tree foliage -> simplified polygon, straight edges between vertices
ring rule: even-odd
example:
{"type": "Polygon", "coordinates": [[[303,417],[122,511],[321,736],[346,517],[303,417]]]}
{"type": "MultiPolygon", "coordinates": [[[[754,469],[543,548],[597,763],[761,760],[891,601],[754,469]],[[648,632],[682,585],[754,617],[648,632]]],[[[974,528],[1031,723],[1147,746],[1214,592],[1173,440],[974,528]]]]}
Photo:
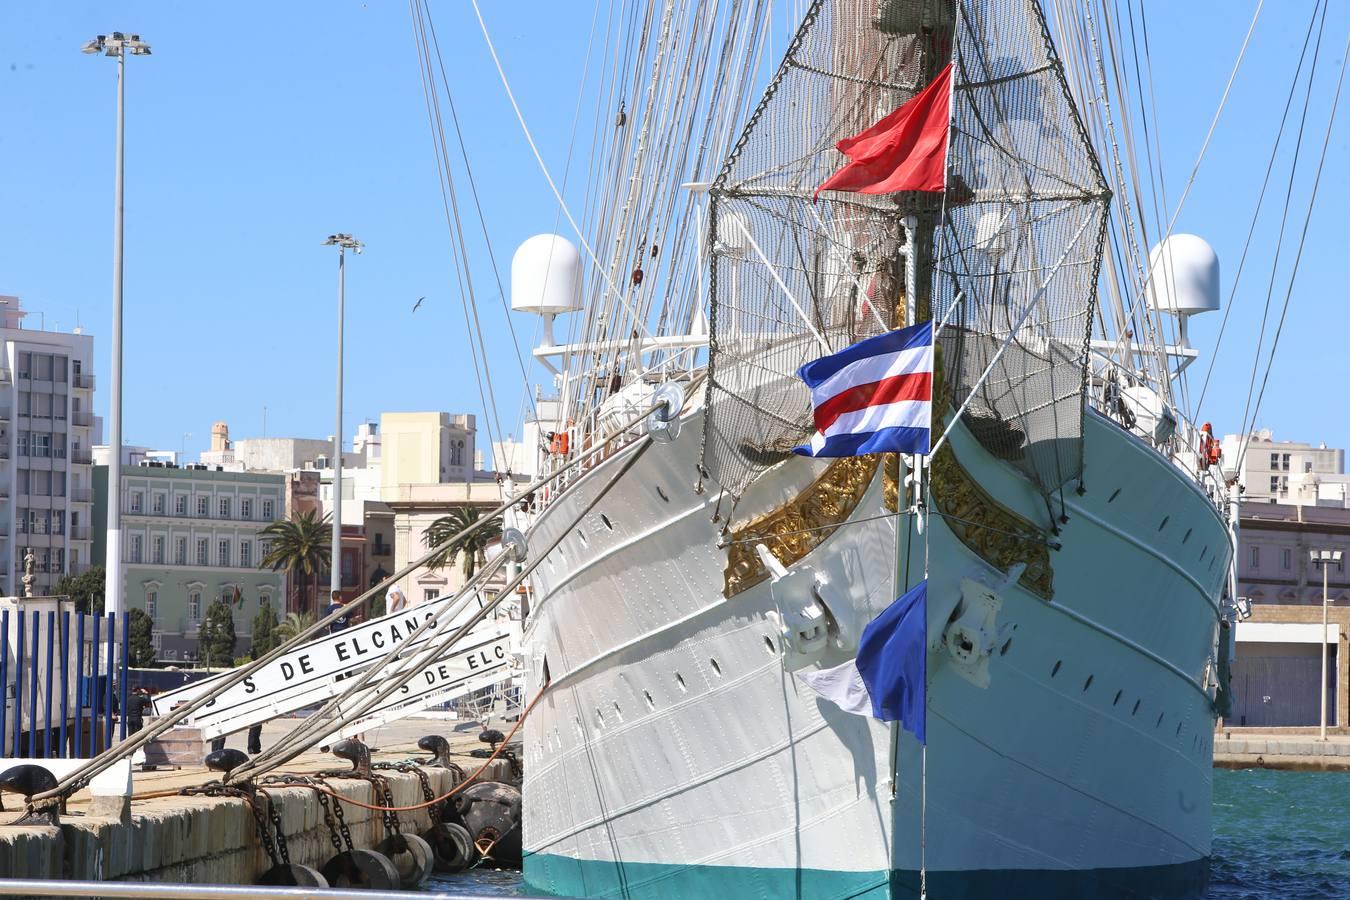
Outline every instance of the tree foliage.
{"type": "Polygon", "coordinates": [[[208,607],[205,618],[201,625],[198,638],[200,659],[207,667],[230,667],[234,660],[235,629],[231,606],[220,600],[214,600],[208,607]]]}
{"type": "Polygon", "coordinates": [[[156,655],[153,643],[153,620],[147,612],[137,607],[133,607],[128,610],[128,665],[135,667],[148,667],[155,663],[156,655]]]}
{"type": "MultiPolygon", "coordinates": [[[[495,518],[479,526],[477,530],[449,544],[428,562],[428,568],[435,569],[454,564],[457,558],[463,555],[463,571],[466,579],[472,577],[478,566],[486,563],[485,549],[488,545],[501,537],[502,530],[500,518],[495,518]]],[[[428,548],[436,547],[479,521],[481,517],[481,510],[476,507],[463,506],[452,509],[447,515],[437,518],[424,532],[423,540],[428,548]]]]}
{"type": "Polygon", "coordinates": [[[270,603],[264,603],[252,620],[250,629],[251,637],[251,655],[253,659],[257,659],[269,652],[281,643],[281,639],[277,635],[278,621],[277,616],[270,603]]]}
{"type": "Polygon", "coordinates": [[[332,530],[326,515],[321,521],[312,510],[299,516],[274,521],[259,532],[262,538],[270,542],[269,551],[258,564],[260,569],[283,570],[296,578],[298,592],[297,605],[302,611],[307,607],[305,585],[313,584],[314,603],[311,610],[319,609],[318,592],[319,575],[330,566],[332,530]]]}
{"type": "Polygon", "coordinates": [[[278,643],[283,643],[302,633],[314,625],[317,620],[316,616],[310,612],[298,613],[287,613],[286,618],[276,627],[274,633],[277,637],[278,643]]]}
{"type": "Polygon", "coordinates": [[[72,597],[77,612],[88,614],[103,614],[105,587],[105,570],[103,566],[97,565],[78,575],[63,574],[53,588],[54,594],[72,597]]]}

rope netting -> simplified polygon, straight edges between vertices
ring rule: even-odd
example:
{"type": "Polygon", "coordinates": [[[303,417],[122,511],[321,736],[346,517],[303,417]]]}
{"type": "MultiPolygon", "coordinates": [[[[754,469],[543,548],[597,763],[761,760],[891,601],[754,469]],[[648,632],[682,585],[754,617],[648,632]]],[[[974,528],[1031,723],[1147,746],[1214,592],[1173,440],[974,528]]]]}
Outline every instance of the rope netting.
{"type": "Polygon", "coordinates": [[[1081,422],[1086,346],[1108,193],[1067,92],[1035,2],[924,0],[816,0],[806,16],[779,69],[711,191],[710,359],[703,461],[710,474],[735,495],[811,433],[810,397],[795,373],[802,364],[864,338],[905,324],[907,306],[916,320],[947,320],[941,336],[945,382],[955,409],[979,386],[966,414],[976,434],[996,455],[1022,465],[1048,494],[1081,468],[1081,422]],[[829,191],[815,201],[816,188],[846,162],[834,144],[869,127],[922,90],[949,62],[953,64],[952,125],[946,194],[908,192],[873,195],[829,191]]]}

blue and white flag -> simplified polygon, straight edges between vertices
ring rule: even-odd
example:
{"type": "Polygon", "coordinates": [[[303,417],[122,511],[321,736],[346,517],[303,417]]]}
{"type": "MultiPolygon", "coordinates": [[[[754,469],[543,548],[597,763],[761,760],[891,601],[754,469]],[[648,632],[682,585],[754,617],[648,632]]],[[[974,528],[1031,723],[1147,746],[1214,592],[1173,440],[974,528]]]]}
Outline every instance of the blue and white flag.
{"type": "Polygon", "coordinates": [[[798,672],[798,678],[848,713],[871,716],[884,721],[898,721],[922,743],[926,743],[926,733],[927,583],[926,579],[894,602],[864,629],[856,658],[836,667],[812,672],[798,672]]]}
{"type": "Polygon", "coordinates": [[[815,431],[808,444],[794,448],[796,454],[817,457],[841,457],[883,452],[927,454],[930,450],[933,359],[933,325],[930,321],[866,339],[800,367],[798,374],[812,391],[815,431]]]}

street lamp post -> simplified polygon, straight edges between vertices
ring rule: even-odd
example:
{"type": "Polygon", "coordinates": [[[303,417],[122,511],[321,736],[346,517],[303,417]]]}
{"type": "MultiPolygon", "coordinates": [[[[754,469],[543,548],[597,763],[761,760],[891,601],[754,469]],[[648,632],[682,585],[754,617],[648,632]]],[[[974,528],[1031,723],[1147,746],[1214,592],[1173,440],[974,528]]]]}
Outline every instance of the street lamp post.
{"type": "Polygon", "coordinates": [[[326,246],[337,246],[339,250],[338,283],[336,410],[336,428],[334,436],[333,461],[334,474],[333,483],[332,535],[330,573],[330,591],[341,590],[341,528],[342,472],[343,386],[344,334],[345,306],[345,252],[349,249],[358,254],[362,253],[363,245],[348,233],[331,234],[322,244],[326,246]]]}
{"type": "Polygon", "coordinates": [[[110,427],[110,447],[106,555],[108,573],[105,589],[105,611],[119,617],[123,611],[123,587],[121,573],[121,536],[120,531],[122,419],[122,383],[123,237],[125,60],[127,55],[151,55],[151,48],[139,35],[114,32],[110,35],[99,35],[85,44],[81,51],[87,54],[101,53],[117,59],[118,81],[116,131],[113,259],[113,304],[109,419],[110,427]]]}
{"type": "Polygon", "coordinates": [[[1327,741],[1327,668],[1328,664],[1326,639],[1328,626],[1328,584],[1329,566],[1342,560],[1342,550],[1317,549],[1311,551],[1311,558],[1314,564],[1321,567],[1323,576],[1322,607],[1322,627],[1319,639],[1321,647],[1321,679],[1319,684],[1320,706],[1320,725],[1319,740],[1327,741]]]}

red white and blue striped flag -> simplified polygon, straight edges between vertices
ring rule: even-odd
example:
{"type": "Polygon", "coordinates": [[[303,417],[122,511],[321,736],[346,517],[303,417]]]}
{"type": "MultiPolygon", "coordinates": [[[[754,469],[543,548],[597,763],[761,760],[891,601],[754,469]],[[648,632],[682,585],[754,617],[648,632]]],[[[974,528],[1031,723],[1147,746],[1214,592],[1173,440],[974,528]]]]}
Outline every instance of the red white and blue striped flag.
{"type": "Polygon", "coordinates": [[[798,372],[813,394],[815,433],[808,444],[794,448],[796,454],[815,457],[841,457],[883,452],[928,454],[930,448],[933,357],[933,327],[930,321],[863,340],[833,354],[803,365],[798,372]]]}

